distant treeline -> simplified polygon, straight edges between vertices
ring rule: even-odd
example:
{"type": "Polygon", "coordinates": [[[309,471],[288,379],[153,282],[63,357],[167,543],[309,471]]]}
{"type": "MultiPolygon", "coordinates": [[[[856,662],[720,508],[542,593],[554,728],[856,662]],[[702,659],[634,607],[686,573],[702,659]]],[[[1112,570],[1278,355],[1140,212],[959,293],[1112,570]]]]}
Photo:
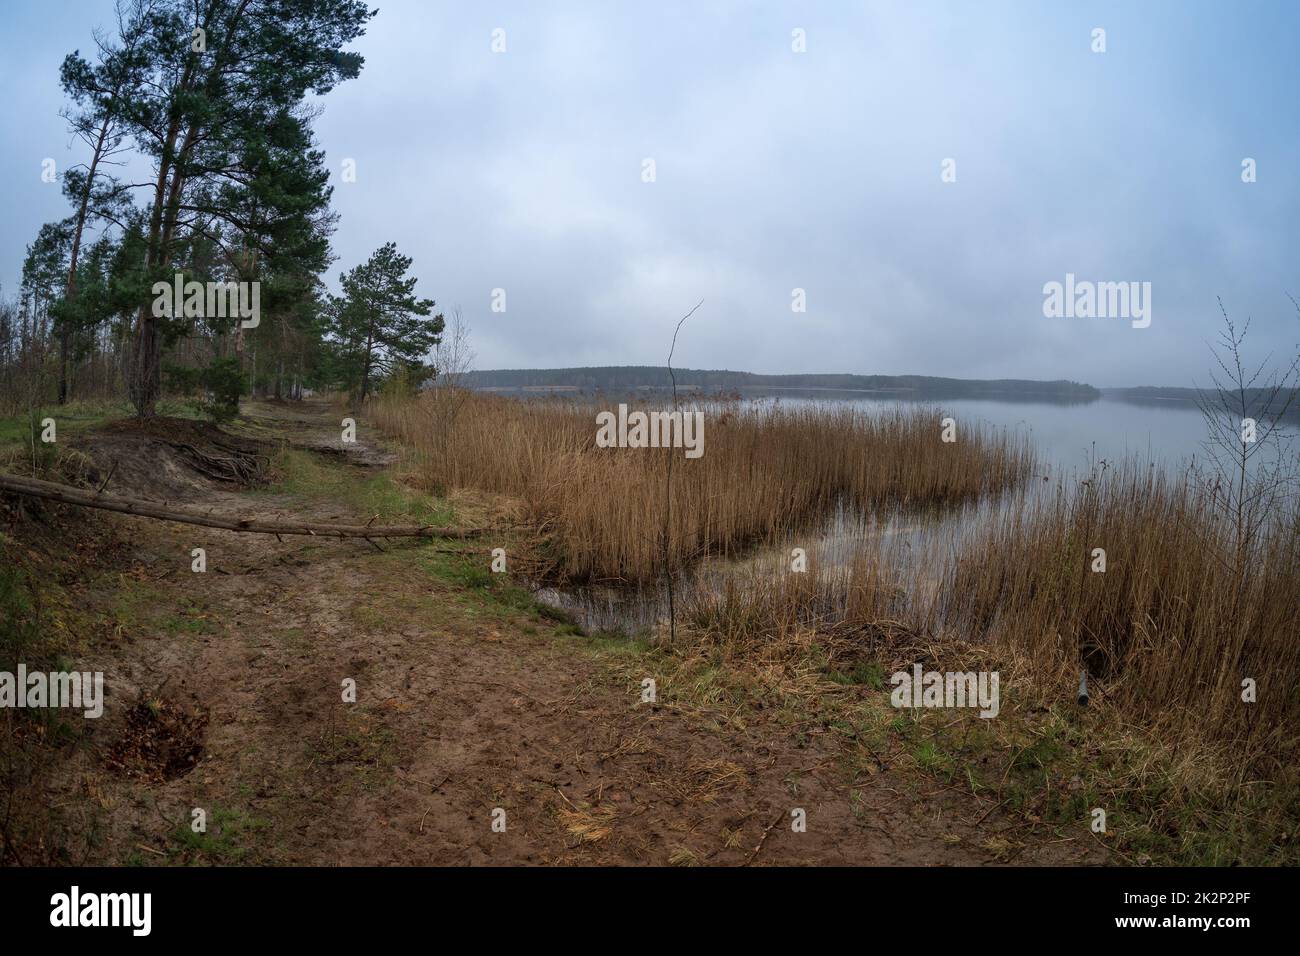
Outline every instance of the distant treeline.
{"type": "MultiPolygon", "coordinates": [[[[1014,379],[974,380],[908,375],[901,376],[838,374],[769,375],[723,370],[673,369],[678,388],[718,391],[753,389],[833,390],[900,393],[913,396],[956,398],[960,397],[1039,398],[1075,401],[1091,401],[1101,397],[1101,393],[1090,385],[1068,381],[1039,381],[1014,379]]],[[[667,368],[650,366],[609,366],[555,369],[489,370],[471,372],[465,379],[475,388],[572,388],[595,391],[620,391],[639,388],[669,388],[673,383],[667,368]]]]}

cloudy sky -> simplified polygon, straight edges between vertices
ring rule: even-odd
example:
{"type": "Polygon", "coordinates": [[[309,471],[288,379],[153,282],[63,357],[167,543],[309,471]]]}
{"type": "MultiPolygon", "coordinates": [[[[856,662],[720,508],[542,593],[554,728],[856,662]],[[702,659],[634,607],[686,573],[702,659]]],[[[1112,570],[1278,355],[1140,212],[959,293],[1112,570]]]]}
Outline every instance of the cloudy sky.
{"type": "MultiPolygon", "coordinates": [[[[1284,2],[823,2],[445,2],[389,0],[356,47],[367,59],[362,75],[327,96],[317,131],[336,175],[335,206],[342,215],[330,281],[389,239],[414,258],[422,294],[465,313],[481,368],[663,363],[675,321],[701,298],[705,303],[682,331],[675,365],[769,372],[919,373],[963,377],[1071,378],[1101,385],[1204,383],[1220,295],[1233,316],[1252,316],[1255,350],[1294,348],[1300,325],[1287,293],[1300,297],[1300,100],[1295,50],[1300,4],[1284,2]],[[1070,273],[1082,280],[1151,282],[1152,324],[1140,330],[1124,319],[1045,318],[1043,286],[1070,273]],[[794,288],[806,290],[806,312],[791,311],[794,288]],[[1242,182],[1244,158],[1255,160],[1257,182],[1242,182]],[[491,311],[493,289],[505,289],[505,312],[491,311]],[[356,183],[338,176],[346,159],[356,161],[356,183]],[[1092,52],[1096,27],[1105,29],[1105,53],[1092,52]],[[942,180],[944,160],[955,160],[955,183],[942,180]],[[504,31],[505,52],[493,52],[493,31],[504,31]],[[644,160],[654,160],[655,182],[644,182],[644,160]],[[793,50],[795,29],[805,35],[806,53],[793,50]]],[[[45,156],[64,166],[81,158],[59,117],[58,65],[66,52],[91,49],[91,28],[111,22],[112,0],[5,0],[0,10],[0,285],[14,292],[24,249],[42,222],[68,214],[57,187],[39,181],[45,156]]]]}

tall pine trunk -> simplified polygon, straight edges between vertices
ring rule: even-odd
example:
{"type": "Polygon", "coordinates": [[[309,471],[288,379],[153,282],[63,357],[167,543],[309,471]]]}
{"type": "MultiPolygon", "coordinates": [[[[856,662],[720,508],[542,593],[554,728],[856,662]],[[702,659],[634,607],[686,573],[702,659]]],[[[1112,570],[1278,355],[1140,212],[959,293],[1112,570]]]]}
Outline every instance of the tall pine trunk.
{"type": "MultiPolygon", "coordinates": [[[[80,247],[88,214],[90,198],[100,162],[103,157],[114,118],[114,111],[110,108],[106,113],[100,127],[77,210],[70,252],[70,263],[64,298],[66,307],[70,309],[76,297],[76,277],[80,247]]],[[[60,330],[60,373],[58,391],[58,405],[66,404],[68,396],[68,368],[71,336],[70,317],[66,312],[60,330]]]]}

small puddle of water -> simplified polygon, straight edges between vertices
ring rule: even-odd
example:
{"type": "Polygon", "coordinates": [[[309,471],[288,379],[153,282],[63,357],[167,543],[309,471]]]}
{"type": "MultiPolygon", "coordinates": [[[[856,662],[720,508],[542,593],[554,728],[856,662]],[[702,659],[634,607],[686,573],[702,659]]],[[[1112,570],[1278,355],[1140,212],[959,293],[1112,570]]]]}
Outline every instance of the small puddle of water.
{"type": "MultiPolygon", "coordinates": [[[[744,587],[761,578],[790,572],[794,548],[805,550],[809,566],[829,570],[845,568],[864,555],[872,557],[917,595],[932,576],[925,571],[936,558],[936,549],[959,549],[963,540],[1002,508],[1025,506],[1022,494],[1012,494],[1001,499],[921,512],[896,509],[890,514],[864,513],[842,506],[823,523],[805,533],[788,535],[780,544],[755,547],[742,558],[708,558],[678,573],[673,589],[678,612],[699,593],[721,593],[728,585],[744,587]]],[[[666,585],[660,581],[624,586],[590,585],[540,588],[535,594],[541,601],[570,615],[587,631],[643,635],[667,624],[669,611],[666,585]]]]}

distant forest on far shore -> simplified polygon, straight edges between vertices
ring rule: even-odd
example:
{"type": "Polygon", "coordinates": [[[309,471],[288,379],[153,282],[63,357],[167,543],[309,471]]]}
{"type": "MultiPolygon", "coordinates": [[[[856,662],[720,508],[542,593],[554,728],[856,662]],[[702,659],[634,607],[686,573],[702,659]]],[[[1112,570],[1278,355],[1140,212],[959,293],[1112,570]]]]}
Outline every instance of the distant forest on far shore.
{"type": "MultiPolygon", "coordinates": [[[[929,397],[1047,398],[1056,400],[1089,401],[1102,397],[1099,390],[1089,385],[1070,381],[1040,381],[1013,379],[973,380],[911,375],[805,374],[769,375],[723,370],[673,369],[678,389],[716,391],[752,389],[834,390],[901,393],[929,397]]],[[[565,388],[598,391],[620,391],[641,388],[671,388],[674,382],[666,366],[606,366],[554,369],[483,370],[466,374],[465,383],[476,388],[515,389],[529,388],[550,389],[565,388]]]]}

